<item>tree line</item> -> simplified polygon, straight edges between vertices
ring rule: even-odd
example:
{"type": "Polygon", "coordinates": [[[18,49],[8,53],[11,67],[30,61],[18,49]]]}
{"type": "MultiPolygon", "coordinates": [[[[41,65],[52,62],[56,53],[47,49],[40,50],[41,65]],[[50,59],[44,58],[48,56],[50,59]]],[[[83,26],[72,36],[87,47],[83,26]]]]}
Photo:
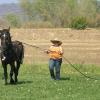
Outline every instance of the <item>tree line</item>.
{"type": "Polygon", "coordinates": [[[21,19],[13,15],[7,15],[6,18],[9,22],[13,24],[12,26],[17,27],[36,28],[44,27],[53,28],[57,28],[61,27],[63,28],[70,27],[80,29],[85,29],[87,27],[100,27],[100,5],[99,7],[100,2],[96,0],[19,0],[21,6],[25,14],[25,17],[23,21],[18,21],[21,19]]]}

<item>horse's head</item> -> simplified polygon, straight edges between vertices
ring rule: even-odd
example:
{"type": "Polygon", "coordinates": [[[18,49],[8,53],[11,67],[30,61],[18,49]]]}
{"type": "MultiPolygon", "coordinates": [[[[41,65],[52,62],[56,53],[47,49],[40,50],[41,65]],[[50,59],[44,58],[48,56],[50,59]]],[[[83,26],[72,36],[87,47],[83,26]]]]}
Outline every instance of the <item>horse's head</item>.
{"type": "Polygon", "coordinates": [[[12,44],[11,43],[10,31],[10,27],[9,29],[6,29],[0,30],[0,32],[1,44],[2,48],[6,48],[10,45],[8,44],[12,44]]]}

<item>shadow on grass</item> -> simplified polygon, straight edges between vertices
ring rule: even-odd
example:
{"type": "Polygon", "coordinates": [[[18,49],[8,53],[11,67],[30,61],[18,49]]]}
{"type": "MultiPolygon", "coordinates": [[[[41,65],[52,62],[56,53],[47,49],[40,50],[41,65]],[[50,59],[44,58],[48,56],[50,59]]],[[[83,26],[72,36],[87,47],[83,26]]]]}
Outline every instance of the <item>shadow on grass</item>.
{"type": "Polygon", "coordinates": [[[20,81],[16,83],[8,83],[5,85],[17,85],[26,84],[30,84],[34,82],[32,81],[20,81]]]}
{"type": "Polygon", "coordinates": [[[63,80],[61,81],[66,80],[70,80],[70,77],[63,77],[59,80],[63,80]]]}
{"type": "Polygon", "coordinates": [[[30,84],[34,82],[32,81],[20,81],[15,84],[30,84]]]}

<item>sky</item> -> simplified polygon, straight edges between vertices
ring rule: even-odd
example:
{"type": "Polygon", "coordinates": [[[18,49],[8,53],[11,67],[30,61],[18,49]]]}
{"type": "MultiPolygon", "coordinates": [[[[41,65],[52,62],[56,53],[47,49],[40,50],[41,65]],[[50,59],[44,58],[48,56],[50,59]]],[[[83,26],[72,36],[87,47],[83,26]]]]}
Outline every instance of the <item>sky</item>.
{"type": "Polygon", "coordinates": [[[16,3],[20,0],[0,0],[0,4],[11,3],[16,3]]]}

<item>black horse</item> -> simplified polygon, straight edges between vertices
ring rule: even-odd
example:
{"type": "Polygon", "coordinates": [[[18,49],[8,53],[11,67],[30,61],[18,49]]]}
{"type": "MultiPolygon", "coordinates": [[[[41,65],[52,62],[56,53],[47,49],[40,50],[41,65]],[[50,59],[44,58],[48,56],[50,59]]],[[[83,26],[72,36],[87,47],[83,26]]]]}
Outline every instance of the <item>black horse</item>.
{"type": "Polygon", "coordinates": [[[12,41],[11,38],[10,33],[10,29],[11,28],[7,29],[0,30],[1,45],[1,62],[4,70],[4,74],[5,84],[7,84],[7,74],[8,76],[7,71],[7,65],[9,64],[11,66],[10,73],[10,83],[12,84],[17,82],[18,80],[17,78],[19,69],[21,64],[23,63],[24,53],[24,47],[22,43],[23,42],[16,41],[12,41]],[[14,80],[13,77],[13,73],[14,75],[14,80]]]}

